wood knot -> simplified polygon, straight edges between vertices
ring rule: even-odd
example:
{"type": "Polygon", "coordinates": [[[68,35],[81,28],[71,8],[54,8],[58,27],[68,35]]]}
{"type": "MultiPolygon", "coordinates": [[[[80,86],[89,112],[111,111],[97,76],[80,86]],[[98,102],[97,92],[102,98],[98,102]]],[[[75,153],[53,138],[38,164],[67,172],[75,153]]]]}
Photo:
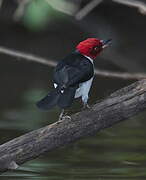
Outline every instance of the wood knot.
{"type": "Polygon", "coordinates": [[[11,161],[8,165],[8,169],[13,170],[17,169],[19,166],[15,161],[11,161]]]}
{"type": "Polygon", "coordinates": [[[137,91],[142,92],[146,91],[146,81],[143,81],[139,84],[138,85],[136,88],[137,91]]]}

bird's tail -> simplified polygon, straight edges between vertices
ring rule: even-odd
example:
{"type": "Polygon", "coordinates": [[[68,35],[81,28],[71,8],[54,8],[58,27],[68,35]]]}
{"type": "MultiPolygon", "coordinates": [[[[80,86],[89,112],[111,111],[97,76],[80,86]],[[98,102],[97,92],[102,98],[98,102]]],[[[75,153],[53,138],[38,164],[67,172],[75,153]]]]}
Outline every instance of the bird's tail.
{"type": "Polygon", "coordinates": [[[44,110],[48,110],[52,108],[57,105],[59,99],[61,94],[60,95],[60,90],[57,88],[54,89],[47,94],[47,96],[46,96],[38,102],[36,103],[38,104],[36,104],[38,108],[44,110]]]}
{"type": "Polygon", "coordinates": [[[76,87],[72,87],[65,89],[62,91],[61,88],[58,87],[49,92],[47,96],[46,96],[42,99],[36,104],[38,108],[42,109],[43,110],[48,110],[52,108],[57,105],[58,106],[62,109],[69,107],[72,103],[75,95],[76,87]]]}

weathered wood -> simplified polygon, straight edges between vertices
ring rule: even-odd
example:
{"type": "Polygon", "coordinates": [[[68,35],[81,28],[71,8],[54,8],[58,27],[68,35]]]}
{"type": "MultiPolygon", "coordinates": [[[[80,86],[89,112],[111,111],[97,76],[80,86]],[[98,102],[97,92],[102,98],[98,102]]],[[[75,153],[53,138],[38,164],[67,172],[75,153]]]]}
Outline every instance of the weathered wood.
{"type": "Polygon", "coordinates": [[[12,140],[0,146],[0,172],[3,172],[9,169],[15,169],[19,165],[23,164],[25,162],[35,158],[44,153],[53,150],[58,147],[66,145],[79,139],[96,133],[100,130],[111,126],[119,122],[129,118],[140,112],[146,108],[146,80],[142,80],[136,82],[129,86],[121,89],[115,92],[108,97],[104,100],[96,104],[89,110],[83,111],[72,115],[72,120],[64,119],[62,122],[58,123],[57,122],[37,130],[31,132],[19,137],[12,140]]]}

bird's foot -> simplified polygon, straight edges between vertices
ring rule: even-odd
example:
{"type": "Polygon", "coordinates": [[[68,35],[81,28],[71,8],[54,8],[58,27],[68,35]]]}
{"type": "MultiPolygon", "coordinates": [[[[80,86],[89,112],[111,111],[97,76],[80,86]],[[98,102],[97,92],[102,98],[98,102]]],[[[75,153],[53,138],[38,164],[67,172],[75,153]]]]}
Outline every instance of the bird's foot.
{"type": "Polygon", "coordinates": [[[71,120],[71,117],[67,115],[63,115],[65,116],[59,117],[59,120],[56,122],[60,122],[66,119],[71,120]]]}
{"type": "Polygon", "coordinates": [[[88,105],[88,103],[84,104],[83,105],[83,109],[82,107],[83,110],[92,108],[88,105]]]}
{"type": "Polygon", "coordinates": [[[67,115],[67,112],[66,114],[64,109],[63,109],[59,117],[58,123],[59,122],[60,122],[65,119],[67,119],[71,120],[71,117],[67,115]]]}
{"type": "Polygon", "coordinates": [[[69,115],[65,115],[61,118],[63,119],[67,119],[71,120],[71,117],[69,115]]]}

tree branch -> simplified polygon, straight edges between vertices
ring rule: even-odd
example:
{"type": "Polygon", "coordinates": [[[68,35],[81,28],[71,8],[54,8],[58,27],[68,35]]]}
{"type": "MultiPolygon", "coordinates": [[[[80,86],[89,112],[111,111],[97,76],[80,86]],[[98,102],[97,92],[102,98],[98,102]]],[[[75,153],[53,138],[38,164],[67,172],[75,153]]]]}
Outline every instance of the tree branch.
{"type": "Polygon", "coordinates": [[[75,17],[77,20],[81,20],[82,19],[88,14],[99,4],[104,0],[93,0],[90,2],[78,12],[76,13],[75,17]]]}
{"type": "Polygon", "coordinates": [[[131,79],[131,80],[134,79],[132,80],[138,79],[136,80],[144,79],[146,78],[146,74],[144,73],[127,73],[123,72],[125,73],[121,72],[116,72],[103,70],[95,69],[95,74],[98,76],[110,78],[113,78],[126,79],[124,80],[128,79],[126,80],[131,79]]]}
{"type": "Polygon", "coordinates": [[[0,9],[2,7],[3,1],[4,0],[0,0],[0,9]]]}
{"type": "MultiPolygon", "coordinates": [[[[21,60],[23,59],[30,62],[35,62],[45,65],[49,66],[53,66],[54,67],[57,63],[58,62],[48,59],[47,59],[37,56],[30,54],[25,53],[14,50],[13,50],[3,47],[0,46],[0,54],[2,54],[9,55],[9,56],[17,58],[16,60],[21,60]]],[[[113,78],[130,79],[136,79],[138,80],[146,78],[146,74],[144,73],[130,73],[116,72],[104,70],[100,70],[96,68],[95,69],[95,75],[96,75],[109,78],[113,78]]]]}
{"type": "Polygon", "coordinates": [[[0,146],[0,172],[3,172],[9,169],[14,169],[25,162],[35,158],[41,155],[46,152],[51,151],[59,147],[66,145],[79,139],[87,136],[92,135],[105,128],[107,128],[119,122],[127,119],[133,116],[142,111],[146,108],[146,80],[141,80],[115,92],[108,97],[104,100],[99,103],[95,104],[90,110],[83,111],[75,114],[71,116],[72,120],[65,119],[61,122],[57,122],[49,125],[40,129],[36,130],[14,139],[0,146]]]}
{"type": "MultiPolygon", "coordinates": [[[[93,9],[97,7],[97,5],[98,5],[104,0],[93,0],[90,2],[89,0],[89,3],[75,14],[75,18],[78,20],[81,20],[90,13],[93,9]]],[[[130,7],[134,7],[138,9],[141,14],[146,15],[146,3],[138,1],[139,0],[111,0],[114,2],[126,5],[130,7]]]]}
{"type": "Polygon", "coordinates": [[[23,59],[30,62],[36,62],[44,65],[51,66],[55,66],[56,64],[57,63],[49,59],[47,59],[40,57],[30,54],[21,52],[7,48],[0,46],[0,54],[3,54],[7,55],[18,58],[15,60],[21,60],[23,59]]]}
{"type": "Polygon", "coordinates": [[[129,7],[133,7],[138,8],[139,12],[144,15],[146,15],[146,3],[135,0],[111,0],[117,3],[123,4],[129,6],[129,7]]]}
{"type": "Polygon", "coordinates": [[[25,9],[26,5],[31,1],[29,0],[18,0],[16,1],[18,5],[18,6],[15,11],[13,15],[13,19],[16,21],[17,21],[23,16],[25,9]]]}

